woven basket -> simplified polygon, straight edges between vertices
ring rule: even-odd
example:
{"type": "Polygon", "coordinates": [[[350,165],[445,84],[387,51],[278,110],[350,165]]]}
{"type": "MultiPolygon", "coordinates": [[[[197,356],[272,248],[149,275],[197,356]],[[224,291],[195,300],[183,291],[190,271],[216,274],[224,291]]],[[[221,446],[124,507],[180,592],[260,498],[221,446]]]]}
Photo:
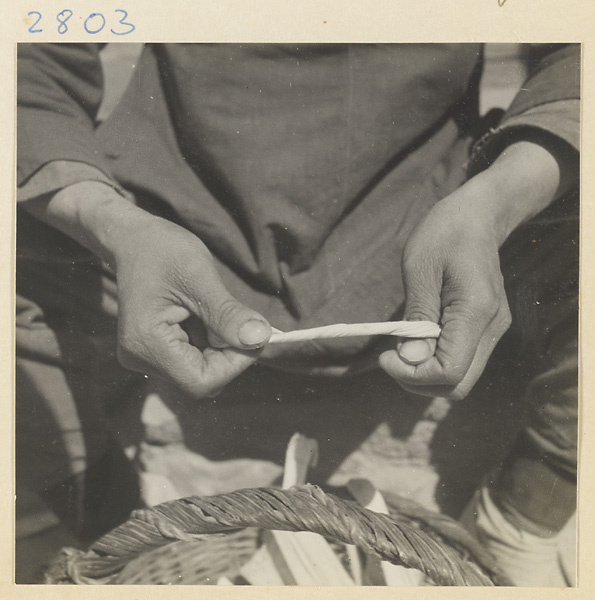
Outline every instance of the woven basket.
{"type": "Polygon", "coordinates": [[[222,575],[232,580],[259,547],[262,530],[310,531],[321,535],[331,542],[355,545],[364,553],[392,563],[420,570],[433,584],[449,586],[477,586],[510,585],[489,554],[461,525],[448,517],[428,511],[412,501],[390,494],[384,495],[392,513],[386,516],[363,508],[338,489],[328,494],[317,486],[306,485],[284,490],[273,488],[247,489],[212,497],[193,497],[172,501],[147,509],[135,511],[129,520],[94,543],[87,552],[65,548],[46,576],[47,583],[81,584],[214,584],[222,575]]]}

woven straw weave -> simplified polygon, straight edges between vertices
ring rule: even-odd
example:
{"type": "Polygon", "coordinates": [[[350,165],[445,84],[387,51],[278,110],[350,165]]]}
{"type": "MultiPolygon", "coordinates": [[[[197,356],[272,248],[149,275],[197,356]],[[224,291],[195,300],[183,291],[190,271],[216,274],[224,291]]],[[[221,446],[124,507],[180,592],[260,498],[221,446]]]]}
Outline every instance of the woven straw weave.
{"type": "Polygon", "coordinates": [[[369,511],[353,501],[323,491],[318,486],[304,485],[285,490],[273,488],[247,489],[208,498],[191,497],[136,511],[128,521],[94,543],[87,552],[66,548],[47,574],[47,583],[104,584],[214,584],[222,574],[232,579],[257,550],[260,530],[313,531],[331,541],[355,545],[365,553],[396,564],[418,569],[437,585],[470,585],[477,586],[506,585],[510,583],[498,570],[491,556],[455,521],[445,516],[428,511],[415,503],[393,495],[386,496],[392,511],[390,516],[369,511]]]}

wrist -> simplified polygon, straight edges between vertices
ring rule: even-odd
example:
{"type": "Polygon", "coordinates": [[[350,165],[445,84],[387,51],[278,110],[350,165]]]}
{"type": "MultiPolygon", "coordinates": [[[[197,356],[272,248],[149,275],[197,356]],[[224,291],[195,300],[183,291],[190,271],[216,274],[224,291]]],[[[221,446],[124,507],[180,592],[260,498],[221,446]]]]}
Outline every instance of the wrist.
{"type": "Polygon", "coordinates": [[[151,218],[149,214],[137,207],[108,185],[93,181],[84,181],[72,185],[59,191],[48,201],[30,207],[30,211],[48,223],[74,239],[90,250],[111,266],[115,268],[115,258],[119,244],[124,240],[132,227],[143,227],[142,223],[145,218],[151,218]]]}
{"type": "Polygon", "coordinates": [[[490,167],[470,180],[458,190],[461,196],[459,209],[470,219],[470,223],[487,227],[493,233],[499,247],[506,239],[517,227],[533,218],[553,202],[559,194],[560,186],[560,169],[557,161],[549,151],[537,144],[523,141],[513,144],[505,149],[490,167]]]}

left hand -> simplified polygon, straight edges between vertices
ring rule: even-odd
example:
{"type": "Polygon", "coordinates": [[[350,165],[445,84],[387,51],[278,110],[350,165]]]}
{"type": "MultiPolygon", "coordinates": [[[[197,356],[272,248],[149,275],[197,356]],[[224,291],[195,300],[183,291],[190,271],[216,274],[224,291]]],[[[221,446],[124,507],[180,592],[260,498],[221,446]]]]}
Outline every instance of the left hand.
{"type": "Polygon", "coordinates": [[[562,178],[570,169],[541,145],[522,141],[509,146],[489,169],[473,178],[449,196],[437,203],[408,239],[403,254],[403,277],[406,297],[405,320],[428,320],[441,324],[442,331],[438,341],[406,340],[380,355],[380,366],[407,390],[418,394],[460,399],[467,395],[480,376],[495,346],[510,324],[511,320],[500,265],[498,250],[513,230],[542,211],[560,194],[562,178]]]}
{"type": "Polygon", "coordinates": [[[380,366],[407,390],[418,394],[459,399],[466,396],[481,374],[497,342],[509,327],[511,319],[501,275],[496,236],[474,213],[465,215],[466,191],[462,188],[458,192],[438,203],[411,235],[405,247],[403,259],[403,276],[406,295],[405,320],[426,320],[440,323],[442,330],[439,340],[403,340],[396,349],[382,353],[380,359],[380,366]]]}
{"type": "Polygon", "coordinates": [[[405,320],[428,320],[441,324],[442,330],[438,341],[408,340],[401,342],[396,349],[380,354],[380,366],[407,390],[427,396],[442,396],[457,400],[465,397],[479,378],[496,344],[510,325],[511,317],[505,293],[498,250],[512,231],[551,204],[568,185],[575,168],[574,162],[537,144],[527,141],[519,141],[507,147],[490,167],[470,180],[449,196],[438,202],[412,233],[405,246],[403,257],[403,280],[405,287],[405,320]]]}

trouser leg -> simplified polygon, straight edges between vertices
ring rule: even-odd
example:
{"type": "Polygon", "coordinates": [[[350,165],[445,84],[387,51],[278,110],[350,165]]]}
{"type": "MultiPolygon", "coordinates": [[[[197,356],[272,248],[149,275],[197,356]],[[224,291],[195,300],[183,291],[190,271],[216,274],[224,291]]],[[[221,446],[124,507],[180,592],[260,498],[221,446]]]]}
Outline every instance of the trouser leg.
{"type": "Polygon", "coordinates": [[[16,334],[16,473],[18,485],[37,492],[76,535],[85,539],[96,537],[121,522],[138,503],[139,493],[134,470],[111,435],[106,411],[116,402],[124,400],[137,378],[119,367],[115,355],[115,282],[97,263],[52,264],[20,260],[17,265],[16,334]]]}
{"type": "Polygon", "coordinates": [[[520,352],[519,364],[530,370],[530,380],[525,397],[530,412],[528,426],[521,435],[504,465],[491,491],[492,496],[509,521],[521,529],[544,537],[558,533],[576,510],[578,401],[578,200],[571,197],[560,202],[514,234],[503,251],[502,260],[514,322],[510,334],[517,341],[520,352]]]}
{"type": "Polygon", "coordinates": [[[531,423],[521,435],[500,473],[493,491],[493,496],[509,520],[521,529],[543,536],[553,535],[561,529],[576,510],[577,481],[576,476],[576,442],[577,427],[576,362],[572,356],[576,351],[575,342],[559,348],[560,353],[566,353],[553,368],[535,377],[532,381],[528,391],[528,398],[531,404],[531,423]]]}

